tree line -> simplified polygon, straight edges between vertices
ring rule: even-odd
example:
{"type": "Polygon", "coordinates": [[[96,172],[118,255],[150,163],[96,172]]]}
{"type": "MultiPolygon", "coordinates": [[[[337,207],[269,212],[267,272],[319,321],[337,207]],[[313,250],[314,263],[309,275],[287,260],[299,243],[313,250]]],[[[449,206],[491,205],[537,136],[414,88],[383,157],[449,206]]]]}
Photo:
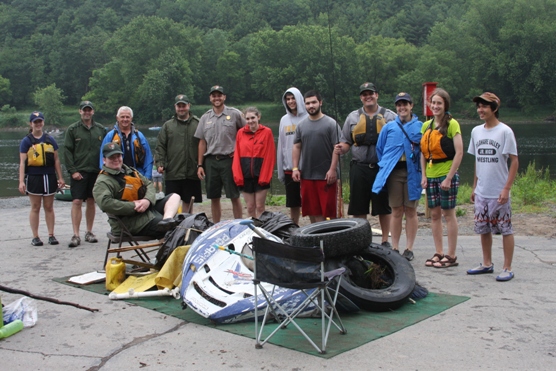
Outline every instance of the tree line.
{"type": "Polygon", "coordinates": [[[160,122],[171,115],[173,98],[178,92],[188,95],[194,104],[207,104],[209,86],[217,84],[225,86],[229,102],[280,101],[281,94],[292,85],[303,91],[316,88],[322,92],[330,113],[342,118],[359,104],[357,87],[364,81],[375,82],[383,99],[388,100],[401,90],[419,97],[422,82],[434,81],[450,92],[453,100],[469,102],[471,97],[485,90],[495,91],[505,106],[529,111],[539,106],[554,106],[556,102],[556,23],[556,0],[326,0],[51,0],[47,2],[34,0],[0,1],[0,107],[4,113],[33,106],[40,90],[49,87],[63,99],[65,104],[76,105],[83,99],[92,99],[100,113],[114,113],[120,105],[132,106],[138,123],[160,122]]]}

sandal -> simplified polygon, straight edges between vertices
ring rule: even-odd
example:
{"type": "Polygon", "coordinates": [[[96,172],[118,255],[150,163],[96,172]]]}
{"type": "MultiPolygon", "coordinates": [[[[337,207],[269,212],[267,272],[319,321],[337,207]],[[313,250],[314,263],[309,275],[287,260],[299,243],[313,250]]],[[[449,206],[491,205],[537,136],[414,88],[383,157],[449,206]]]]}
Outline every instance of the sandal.
{"type": "Polygon", "coordinates": [[[434,265],[434,263],[438,263],[440,260],[444,258],[444,255],[436,253],[435,253],[433,257],[431,259],[427,259],[425,263],[425,266],[429,267],[433,267],[434,265]],[[435,259],[436,258],[438,259],[435,259]]]}
{"type": "Polygon", "coordinates": [[[438,262],[436,262],[433,266],[436,268],[445,268],[458,266],[459,264],[457,261],[457,256],[453,258],[448,255],[444,255],[444,258],[438,262]]]}

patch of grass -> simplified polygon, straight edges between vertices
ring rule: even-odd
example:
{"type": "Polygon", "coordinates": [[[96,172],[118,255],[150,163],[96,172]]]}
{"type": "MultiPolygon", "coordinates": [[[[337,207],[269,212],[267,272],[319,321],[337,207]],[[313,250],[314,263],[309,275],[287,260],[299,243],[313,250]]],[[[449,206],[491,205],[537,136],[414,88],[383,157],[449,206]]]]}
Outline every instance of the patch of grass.
{"type": "Polygon", "coordinates": [[[467,184],[460,184],[458,191],[458,193],[456,203],[458,205],[469,204],[471,203],[470,198],[472,191],[472,186],[471,186],[467,184]]]}
{"type": "Polygon", "coordinates": [[[466,209],[461,208],[457,207],[459,208],[456,208],[456,216],[458,217],[462,217],[466,215],[467,211],[466,209]]]}
{"type": "Polygon", "coordinates": [[[350,197],[350,188],[349,181],[343,181],[342,184],[342,197],[344,201],[344,203],[349,203],[350,197]]]}
{"type": "Polygon", "coordinates": [[[544,168],[536,169],[534,160],[527,167],[525,172],[518,174],[511,191],[512,201],[512,206],[515,211],[524,212],[544,212],[550,209],[550,205],[556,203],[556,181],[550,179],[550,173],[548,168],[544,168]]]}
{"type": "Polygon", "coordinates": [[[286,204],[286,196],[284,195],[271,195],[269,191],[266,198],[265,203],[268,206],[285,206],[286,204]]]}

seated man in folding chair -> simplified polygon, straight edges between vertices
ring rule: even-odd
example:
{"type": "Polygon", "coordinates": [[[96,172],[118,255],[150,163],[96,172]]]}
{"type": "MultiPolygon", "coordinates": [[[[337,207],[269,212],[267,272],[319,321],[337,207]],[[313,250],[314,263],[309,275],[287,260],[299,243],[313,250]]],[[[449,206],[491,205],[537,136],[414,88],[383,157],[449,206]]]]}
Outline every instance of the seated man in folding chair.
{"type": "MultiPolygon", "coordinates": [[[[104,165],[97,179],[93,189],[93,195],[96,203],[103,212],[117,216],[133,235],[150,236],[157,239],[163,238],[166,232],[180,223],[174,219],[181,202],[180,196],[174,193],[168,195],[162,199],[156,201],[156,191],[152,182],[142,175],[135,169],[123,164],[123,153],[119,144],[111,142],[104,145],[102,149],[104,165]]],[[[109,222],[113,234],[120,233],[120,228],[116,220],[109,218],[109,222]]]]}

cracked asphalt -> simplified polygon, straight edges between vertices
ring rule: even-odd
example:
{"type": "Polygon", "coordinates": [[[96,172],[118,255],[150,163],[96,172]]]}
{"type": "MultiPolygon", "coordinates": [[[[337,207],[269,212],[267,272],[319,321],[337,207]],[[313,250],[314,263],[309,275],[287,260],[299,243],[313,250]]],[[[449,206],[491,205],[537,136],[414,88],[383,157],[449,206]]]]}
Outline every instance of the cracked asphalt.
{"type": "MultiPolygon", "coordinates": [[[[38,301],[38,321],[35,326],[0,341],[0,370],[178,370],[216,370],[237,369],[248,370],[401,369],[424,370],[467,369],[556,370],[556,292],[554,284],[556,277],[556,241],[552,239],[517,235],[513,269],[515,277],[511,282],[497,283],[494,278],[502,266],[501,236],[494,236],[493,256],[495,267],[495,275],[467,276],[465,271],[481,262],[481,250],[478,236],[460,236],[458,243],[458,266],[447,269],[426,268],[423,262],[433,254],[433,243],[431,234],[416,237],[414,265],[418,282],[433,292],[470,296],[469,300],[433,317],[395,333],[329,359],[324,359],[269,344],[259,351],[254,348],[254,340],[190,323],[127,303],[54,282],[53,278],[90,272],[101,268],[107,241],[104,233],[109,229],[104,214],[98,211],[94,230],[100,241],[96,244],[85,243],[74,249],[66,248],[71,236],[70,203],[55,201],[56,235],[61,244],[57,246],[32,247],[28,222],[29,204],[26,197],[0,200],[0,284],[98,309],[95,313],[73,307],[38,301]]],[[[4,304],[10,303],[22,296],[0,292],[4,304]]],[[[41,212],[41,238],[47,236],[44,218],[41,212]]]]}

